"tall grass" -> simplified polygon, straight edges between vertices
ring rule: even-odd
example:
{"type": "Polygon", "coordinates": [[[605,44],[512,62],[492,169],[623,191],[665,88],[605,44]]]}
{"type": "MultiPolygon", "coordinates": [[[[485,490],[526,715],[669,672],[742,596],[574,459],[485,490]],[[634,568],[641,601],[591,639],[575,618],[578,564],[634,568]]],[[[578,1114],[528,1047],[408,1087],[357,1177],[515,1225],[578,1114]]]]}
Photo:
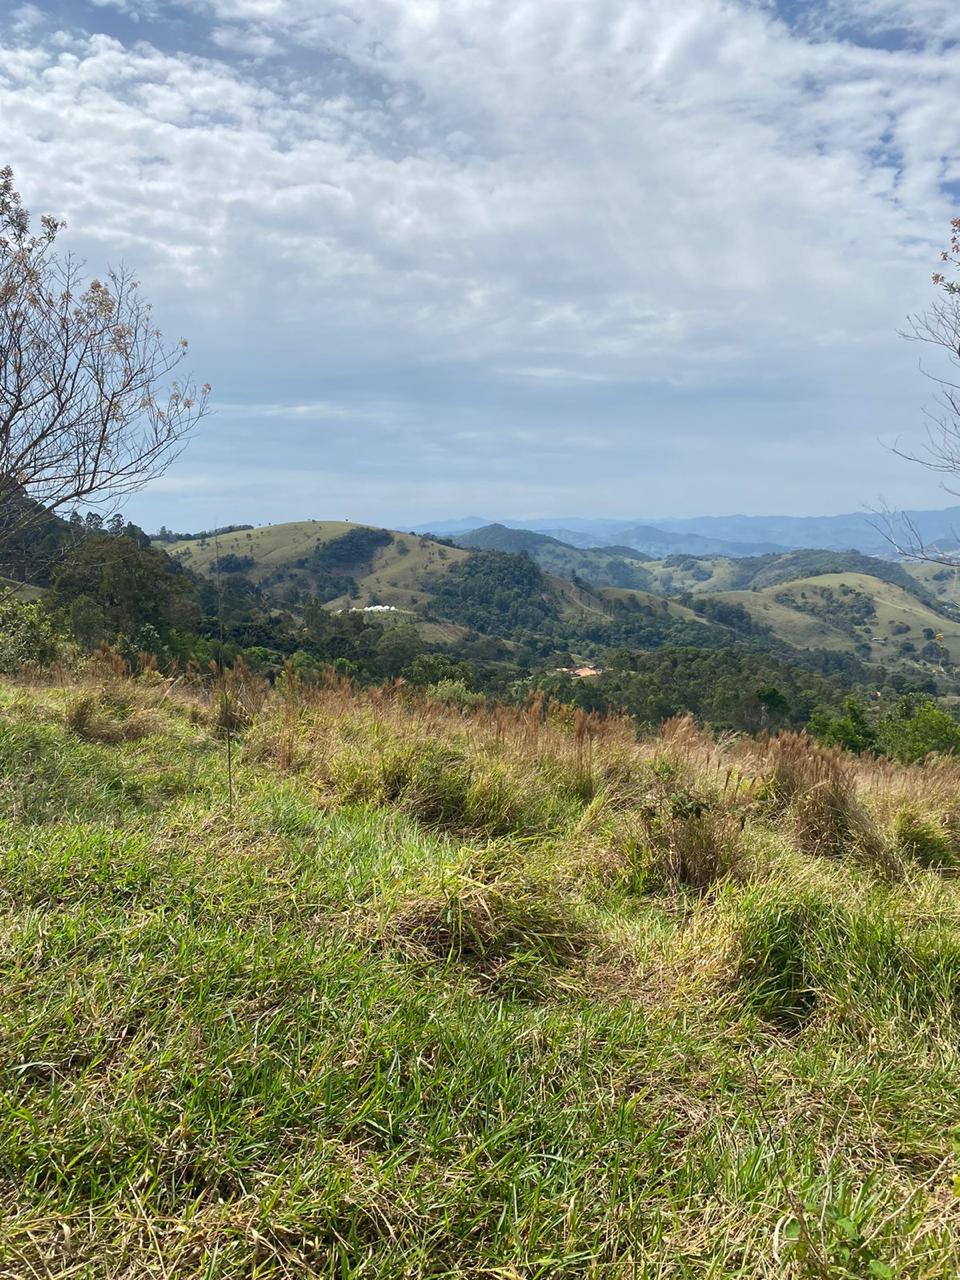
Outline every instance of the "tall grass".
{"type": "Polygon", "coordinates": [[[717,740],[683,719],[640,741],[628,721],[574,715],[551,705],[452,709],[398,686],[362,695],[338,680],[313,689],[287,679],[274,691],[242,672],[234,810],[227,813],[221,688],[197,675],[132,679],[99,669],[77,684],[0,688],[0,1277],[73,1277],[378,1277],[733,1277],[954,1277],[960,1270],[955,1130],[960,1082],[960,888],[952,875],[958,768],[951,760],[907,768],[820,751],[804,738],[717,740]],[[135,721],[144,734],[90,730],[135,721]]]}

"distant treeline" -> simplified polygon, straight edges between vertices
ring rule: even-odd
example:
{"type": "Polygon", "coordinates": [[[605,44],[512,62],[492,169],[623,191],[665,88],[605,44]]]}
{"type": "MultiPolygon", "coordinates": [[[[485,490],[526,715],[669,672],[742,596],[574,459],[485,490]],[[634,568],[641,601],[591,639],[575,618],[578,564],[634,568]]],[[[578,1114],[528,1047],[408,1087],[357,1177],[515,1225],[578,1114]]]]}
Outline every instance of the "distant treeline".
{"type": "Polygon", "coordinates": [[[160,530],[153,536],[153,541],[170,543],[185,541],[202,541],[236,532],[253,530],[255,526],[251,524],[233,524],[196,532],[178,532],[172,531],[165,526],[161,526],[160,530]]]}

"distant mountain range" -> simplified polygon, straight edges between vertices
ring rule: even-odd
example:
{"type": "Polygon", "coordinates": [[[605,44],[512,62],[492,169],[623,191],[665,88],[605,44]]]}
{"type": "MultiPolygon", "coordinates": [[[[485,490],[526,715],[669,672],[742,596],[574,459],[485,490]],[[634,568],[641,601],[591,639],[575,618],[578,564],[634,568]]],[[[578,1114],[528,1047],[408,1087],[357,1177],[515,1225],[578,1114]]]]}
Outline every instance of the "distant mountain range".
{"type": "MultiPolygon", "coordinates": [[[[494,524],[499,528],[531,531],[583,549],[617,546],[634,549],[655,558],[674,554],[731,556],[738,557],[799,549],[854,550],[872,556],[895,558],[875,515],[861,512],[827,516],[707,516],[677,519],[625,520],[561,517],[492,521],[479,517],[431,521],[417,527],[417,531],[458,538],[494,524]]],[[[960,541],[960,506],[937,510],[910,511],[903,513],[928,544],[956,547],[960,541]]]]}

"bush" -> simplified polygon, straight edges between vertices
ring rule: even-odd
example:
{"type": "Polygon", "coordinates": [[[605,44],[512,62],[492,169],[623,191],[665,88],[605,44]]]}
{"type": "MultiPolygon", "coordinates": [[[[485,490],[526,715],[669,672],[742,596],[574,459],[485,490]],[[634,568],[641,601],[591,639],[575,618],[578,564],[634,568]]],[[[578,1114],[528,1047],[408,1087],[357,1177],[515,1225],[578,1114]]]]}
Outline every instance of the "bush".
{"type": "Polygon", "coordinates": [[[786,817],[796,844],[804,852],[816,855],[837,856],[854,852],[876,854],[879,850],[879,836],[869,816],[856,795],[853,758],[840,750],[821,747],[805,734],[785,733],[771,739],[766,748],[768,770],[764,780],[764,797],[775,812],[786,817]]]}
{"type": "Polygon", "coordinates": [[[957,754],[960,750],[960,724],[948,713],[928,699],[910,711],[908,704],[894,717],[881,722],[878,732],[878,746],[881,751],[905,762],[918,762],[930,754],[957,754]]]}
{"type": "Polygon", "coordinates": [[[426,692],[431,698],[449,705],[465,710],[475,709],[483,704],[484,700],[482,695],[468,689],[463,680],[446,678],[438,681],[428,687],[426,692]]]}
{"type": "Polygon", "coordinates": [[[827,709],[818,709],[811,717],[808,728],[810,733],[825,745],[838,747],[859,753],[872,749],[876,746],[877,735],[874,727],[868,722],[865,709],[854,697],[845,698],[843,715],[832,715],[827,709]]]}
{"type": "Polygon", "coordinates": [[[632,860],[636,868],[635,887],[645,892],[684,887],[702,892],[736,869],[742,857],[742,833],[740,821],[731,811],[720,806],[710,797],[699,796],[682,786],[641,809],[646,830],[635,844],[632,860]]]}
{"type": "Polygon", "coordinates": [[[27,663],[42,668],[50,665],[60,654],[64,641],[55,628],[51,617],[39,601],[23,601],[11,592],[4,592],[0,597],[0,673],[17,674],[27,663]]]}

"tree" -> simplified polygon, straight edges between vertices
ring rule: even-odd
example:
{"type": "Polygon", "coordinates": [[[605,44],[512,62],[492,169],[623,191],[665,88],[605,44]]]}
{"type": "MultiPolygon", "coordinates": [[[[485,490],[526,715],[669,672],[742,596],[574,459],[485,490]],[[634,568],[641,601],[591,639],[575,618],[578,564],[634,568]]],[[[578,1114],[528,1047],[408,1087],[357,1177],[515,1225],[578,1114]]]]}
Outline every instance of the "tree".
{"type": "MultiPolygon", "coordinates": [[[[917,452],[909,452],[895,445],[894,452],[952,480],[942,480],[942,486],[949,494],[960,495],[960,381],[960,373],[948,375],[928,373],[936,387],[933,407],[926,411],[927,425],[925,441],[917,452]]],[[[937,300],[922,314],[911,317],[903,337],[930,345],[946,355],[950,366],[960,371],[960,217],[951,222],[949,246],[939,255],[945,268],[934,273],[932,279],[939,292],[937,300]],[[956,278],[949,278],[947,272],[951,269],[956,278]]],[[[908,517],[887,512],[882,515],[882,530],[897,552],[911,558],[947,564],[960,564],[960,558],[928,545],[919,526],[908,517]]]]}
{"type": "Polygon", "coordinates": [[[66,616],[70,631],[76,641],[84,650],[93,651],[107,636],[107,624],[105,612],[89,595],[80,595],[70,601],[66,611],[66,616]]]}
{"type": "Polygon", "coordinates": [[[878,747],[887,754],[908,762],[921,762],[929,753],[952,754],[960,753],[960,724],[947,712],[930,699],[915,700],[904,697],[893,715],[880,724],[878,736],[878,747]]]}
{"type": "Polygon", "coordinates": [[[109,270],[105,279],[85,282],[83,262],[56,252],[56,239],[65,224],[45,214],[39,232],[31,231],[31,218],[13,184],[12,169],[0,168],[0,547],[25,526],[53,511],[84,501],[104,505],[137,490],[164,471],[181,450],[191,429],[206,411],[209,388],[173,376],[187,352],[187,341],[167,342],[155,325],[150,306],[140,295],[137,281],[126,267],[109,270]]]}
{"type": "Polygon", "coordinates": [[[132,539],[99,533],[86,535],[79,544],[60,559],[52,574],[50,598],[55,607],[69,608],[74,601],[84,597],[98,604],[103,626],[109,634],[123,633],[132,637],[147,623],[163,634],[173,627],[194,621],[196,610],[192,580],[162,551],[141,547],[132,539]]]}

